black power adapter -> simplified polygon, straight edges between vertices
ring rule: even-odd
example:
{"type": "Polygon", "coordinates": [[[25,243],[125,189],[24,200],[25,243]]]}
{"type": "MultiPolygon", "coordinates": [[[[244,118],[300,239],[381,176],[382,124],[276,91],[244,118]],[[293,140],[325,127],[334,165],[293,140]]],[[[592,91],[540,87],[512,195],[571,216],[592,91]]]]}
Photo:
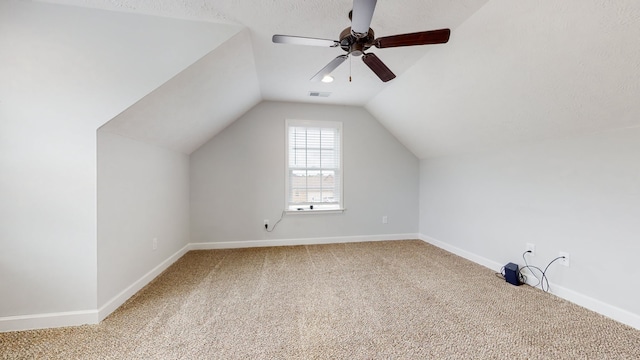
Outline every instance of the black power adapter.
{"type": "Polygon", "coordinates": [[[504,276],[505,280],[513,285],[519,286],[520,285],[519,276],[518,265],[511,262],[504,266],[504,276]]]}

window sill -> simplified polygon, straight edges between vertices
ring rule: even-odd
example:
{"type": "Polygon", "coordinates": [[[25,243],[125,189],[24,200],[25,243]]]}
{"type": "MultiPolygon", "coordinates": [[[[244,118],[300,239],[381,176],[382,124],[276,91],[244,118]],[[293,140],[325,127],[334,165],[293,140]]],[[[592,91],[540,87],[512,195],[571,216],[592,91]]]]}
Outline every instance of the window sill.
{"type": "Polygon", "coordinates": [[[343,212],[347,210],[345,209],[337,209],[319,210],[313,209],[315,210],[307,209],[304,210],[285,210],[286,215],[309,215],[316,214],[314,215],[325,214],[338,214],[345,213],[343,212]]]}

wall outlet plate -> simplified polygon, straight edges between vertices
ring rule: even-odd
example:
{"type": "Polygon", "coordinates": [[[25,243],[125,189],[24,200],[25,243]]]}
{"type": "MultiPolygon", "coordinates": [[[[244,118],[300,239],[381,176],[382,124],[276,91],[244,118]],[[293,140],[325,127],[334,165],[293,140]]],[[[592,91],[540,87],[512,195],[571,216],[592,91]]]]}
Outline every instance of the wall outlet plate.
{"type": "Polygon", "coordinates": [[[525,251],[532,251],[529,253],[531,256],[535,256],[535,244],[531,243],[526,243],[526,247],[525,251]]]}
{"type": "Polygon", "coordinates": [[[563,259],[559,259],[558,261],[561,265],[569,267],[570,265],[570,254],[567,252],[561,252],[563,251],[559,252],[559,256],[564,256],[564,258],[563,259]]]}
{"type": "Polygon", "coordinates": [[[382,217],[382,222],[383,224],[387,224],[388,222],[388,218],[386,215],[382,217]]]}

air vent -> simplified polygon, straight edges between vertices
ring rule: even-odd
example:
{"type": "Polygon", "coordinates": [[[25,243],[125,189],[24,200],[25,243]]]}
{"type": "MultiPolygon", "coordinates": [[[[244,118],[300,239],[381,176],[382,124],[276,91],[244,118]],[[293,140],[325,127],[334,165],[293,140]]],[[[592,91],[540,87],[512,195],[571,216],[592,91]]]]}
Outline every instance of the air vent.
{"type": "Polygon", "coordinates": [[[331,93],[332,92],[326,92],[310,91],[309,94],[309,96],[314,97],[329,97],[331,93]]]}

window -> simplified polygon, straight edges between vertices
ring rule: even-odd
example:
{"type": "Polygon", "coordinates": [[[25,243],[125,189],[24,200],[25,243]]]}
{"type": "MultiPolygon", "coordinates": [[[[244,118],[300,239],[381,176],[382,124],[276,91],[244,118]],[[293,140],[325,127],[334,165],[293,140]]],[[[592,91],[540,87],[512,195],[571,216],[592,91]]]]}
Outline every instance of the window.
{"type": "Polygon", "coordinates": [[[286,155],[287,173],[286,210],[343,210],[342,181],[342,122],[287,120],[286,125],[287,150],[286,155]]]}

